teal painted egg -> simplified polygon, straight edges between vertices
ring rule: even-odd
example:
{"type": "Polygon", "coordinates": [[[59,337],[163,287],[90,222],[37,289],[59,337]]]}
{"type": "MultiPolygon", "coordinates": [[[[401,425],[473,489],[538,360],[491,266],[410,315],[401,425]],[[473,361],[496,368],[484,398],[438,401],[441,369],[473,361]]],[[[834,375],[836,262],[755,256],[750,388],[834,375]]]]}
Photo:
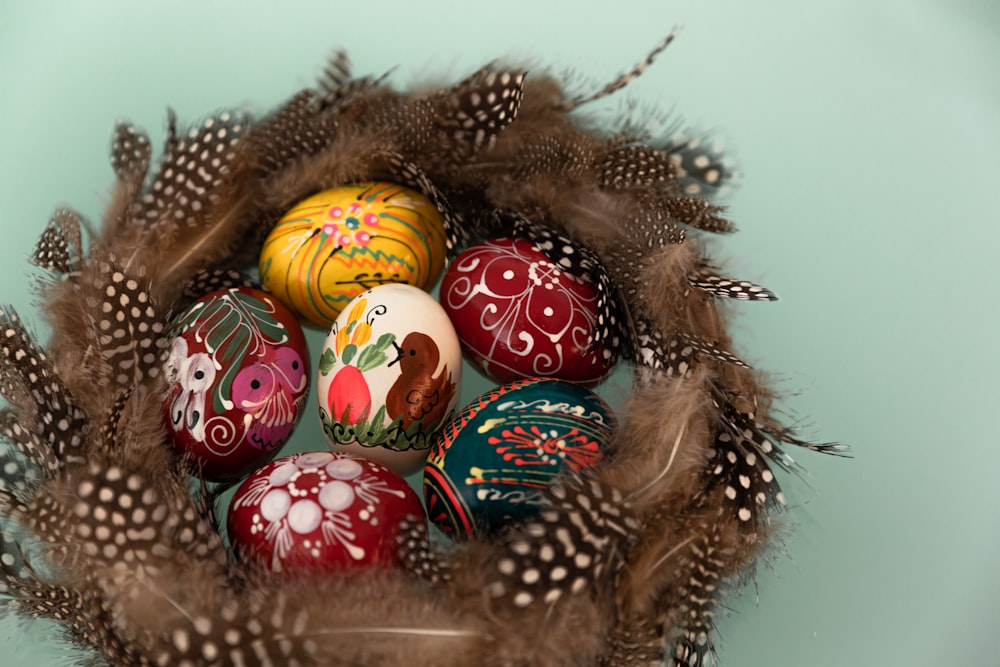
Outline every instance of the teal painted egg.
{"type": "Polygon", "coordinates": [[[495,533],[507,523],[524,519],[537,511],[543,502],[546,490],[564,474],[578,472],[598,465],[608,454],[616,424],[612,411],[599,396],[582,386],[555,379],[532,378],[503,385],[483,394],[469,404],[448,423],[436,437],[424,469],[424,491],[429,518],[446,533],[459,538],[495,533]]]}

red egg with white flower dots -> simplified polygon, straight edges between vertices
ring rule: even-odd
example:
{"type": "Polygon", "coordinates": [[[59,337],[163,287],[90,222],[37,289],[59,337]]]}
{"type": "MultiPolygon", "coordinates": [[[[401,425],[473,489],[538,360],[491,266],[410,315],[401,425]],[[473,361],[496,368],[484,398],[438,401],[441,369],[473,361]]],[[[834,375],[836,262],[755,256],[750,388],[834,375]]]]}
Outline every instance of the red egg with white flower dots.
{"type": "Polygon", "coordinates": [[[524,239],[501,238],[477,244],[465,250],[450,265],[441,282],[440,302],[450,318],[470,362],[486,375],[499,383],[534,377],[550,377],[582,384],[594,384],[609,374],[616,360],[615,354],[601,345],[592,346],[589,341],[597,329],[598,290],[587,276],[577,275],[551,261],[534,242],[524,239]]]}
{"type": "Polygon", "coordinates": [[[228,534],[234,550],[272,572],[306,573],[362,566],[393,566],[399,564],[397,538],[400,522],[415,517],[424,522],[425,514],[419,498],[402,477],[381,464],[348,454],[325,452],[308,452],[282,457],[259,469],[241,484],[231,501],[227,520],[228,534]]]}

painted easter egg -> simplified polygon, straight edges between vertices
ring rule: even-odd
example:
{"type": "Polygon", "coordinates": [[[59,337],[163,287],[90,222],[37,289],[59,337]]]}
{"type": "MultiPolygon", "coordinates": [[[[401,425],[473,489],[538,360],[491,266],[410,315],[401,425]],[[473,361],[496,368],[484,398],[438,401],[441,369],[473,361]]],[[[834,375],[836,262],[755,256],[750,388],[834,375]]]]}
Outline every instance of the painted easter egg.
{"type": "Polygon", "coordinates": [[[388,283],[407,283],[426,290],[434,286],[444,265],[445,243],[442,217],[430,200],[414,190],[384,182],[370,182],[342,186],[321,192],[300,202],[277,223],[265,241],[259,260],[261,282],[280,300],[300,316],[319,327],[328,328],[353,297],[372,287],[388,283]]]}
{"type": "Polygon", "coordinates": [[[260,468],[243,482],[232,497],[227,518],[228,535],[235,551],[243,557],[251,559],[272,572],[301,573],[327,571],[356,566],[392,566],[398,564],[398,524],[405,519],[424,521],[425,515],[418,496],[401,477],[381,464],[346,454],[326,452],[308,452],[282,457],[260,468]]]}
{"type": "Polygon", "coordinates": [[[214,482],[239,478],[272,459],[290,436],[300,417],[308,393],[310,361],[304,335],[294,315],[270,295],[251,288],[230,288],[205,295],[180,314],[171,327],[173,338],[165,368],[168,385],[163,407],[166,426],[178,451],[187,456],[193,471],[214,482]]]}
{"type": "Polygon", "coordinates": [[[405,475],[418,471],[426,458],[433,434],[452,414],[457,405],[462,373],[461,347],[453,327],[441,306],[427,293],[410,285],[390,284],[373,288],[358,296],[335,321],[322,349],[317,386],[320,419],[324,432],[334,451],[348,451],[379,461],[405,475]]]}
{"type": "Polygon", "coordinates": [[[445,532],[459,538],[495,533],[509,522],[521,520],[537,511],[544,499],[544,493],[561,475],[595,467],[608,454],[616,422],[613,413],[602,399],[587,388],[560,380],[535,378],[516,381],[484,393],[459,412],[436,437],[424,470],[424,489],[429,519],[445,532]]]}
{"type": "Polygon", "coordinates": [[[596,331],[598,292],[589,277],[575,275],[550,261],[532,240],[504,238],[477,244],[465,250],[451,264],[443,277],[439,300],[453,322],[469,361],[489,377],[500,383],[531,377],[551,377],[584,384],[593,384],[608,376],[617,357],[602,345],[592,346],[588,341],[596,331]]]}

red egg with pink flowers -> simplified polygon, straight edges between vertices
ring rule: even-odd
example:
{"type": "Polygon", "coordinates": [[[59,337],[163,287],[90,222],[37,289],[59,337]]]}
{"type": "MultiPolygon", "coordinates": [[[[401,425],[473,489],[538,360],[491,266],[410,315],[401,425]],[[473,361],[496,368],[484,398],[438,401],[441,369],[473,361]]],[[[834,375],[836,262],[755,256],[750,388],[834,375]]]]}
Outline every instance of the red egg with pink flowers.
{"type": "Polygon", "coordinates": [[[177,451],[184,455],[192,472],[212,481],[237,480],[273,458],[290,436],[301,416],[309,385],[309,355],[303,332],[294,315],[266,292],[248,288],[232,288],[212,292],[194,303],[178,316],[172,327],[173,338],[165,368],[169,388],[163,402],[164,419],[177,451]]]}
{"type": "Polygon", "coordinates": [[[262,467],[241,484],[231,501],[227,521],[229,537],[234,550],[269,571],[299,574],[362,566],[391,567],[399,564],[397,537],[401,521],[425,521],[425,515],[420,499],[403,478],[385,466],[367,459],[343,453],[309,452],[282,457],[262,467]]]}
{"type": "Polygon", "coordinates": [[[450,265],[443,278],[440,290],[440,301],[452,322],[470,362],[486,375],[501,384],[524,378],[549,377],[582,384],[594,384],[609,374],[617,357],[600,345],[590,345],[590,339],[596,331],[598,296],[597,288],[587,276],[573,273],[551,261],[533,241],[520,238],[502,238],[477,244],[462,252],[450,265]]]}

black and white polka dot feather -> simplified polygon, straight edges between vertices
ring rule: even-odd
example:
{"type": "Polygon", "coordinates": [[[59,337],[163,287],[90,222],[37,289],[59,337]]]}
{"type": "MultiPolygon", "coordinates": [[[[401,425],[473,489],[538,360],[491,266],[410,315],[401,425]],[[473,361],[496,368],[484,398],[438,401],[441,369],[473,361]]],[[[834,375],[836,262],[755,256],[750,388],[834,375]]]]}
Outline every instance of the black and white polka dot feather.
{"type": "Polygon", "coordinates": [[[642,218],[634,220],[630,225],[639,256],[649,255],[651,251],[655,251],[671,245],[683,243],[686,238],[686,232],[680,227],[667,215],[655,207],[649,207],[642,218]]]}
{"type": "Polygon", "coordinates": [[[151,146],[149,138],[143,131],[128,123],[121,122],[116,126],[111,151],[111,164],[116,176],[122,181],[140,187],[148,172],[151,158],[151,146]]]}
{"type": "Polygon", "coordinates": [[[77,272],[82,255],[81,232],[81,219],[77,213],[68,209],[60,209],[53,214],[34,249],[30,261],[38,267],[61,274],[71,274],[77,272]]]}
{"type": "Polygon", "coordinates": [[[338,48],[333,51],[326,62],[321,73],[317,79],[317,90],[321,95],[339,90],[351,80],[351,64],[349,56],[344,49],[338,48]]]}
{"type": "Polygon", "coordinates": [[[97,295],[88,297],[97,345],[105,364],[101,369],[99,381],[121,386],[156,377],[160,369],[159,360],[167,344],[163,334],[165,326],[162,314],[152,301],[146,280],[124,271],[114,263],[103,262],[96,277],[93,293],[97,295]]]}
{"type": "Polygon", "coordinates": [[[301,92],[288,101],[281,109],[256,123],[246,137],[247,152],[254,156],[261,176],[280,170],[299,158],[314,155],[330,144],[334,137],[336,124],[322,113],[313,91],[306,90],[301,92]]]}
{"type": "Polygon", "coordinates": [[[416,578],[435,584],[445,583],[451,579],[451,567],[444,555],[436,552],[431,545],[425,520],[421,517],[408,516],[398,524],[396,540],[398,547],[399,560],[406,571],[416,578]]]}
{"type": "MultiPolygon", "coordinates": [[[[52,476],[62,467],[62,463],[51,447],[36,430],[28,428],[21,424],[20,420],[15,412],[11,410],[0,411],[0,435],[27,459],[32,465],[52,476]]],[[[14,466],[15,462],[12,457],[7,461],[3,462],[5,479],[9,476],[11,483],[16,483],[29,478],[29,472],[20,466],[14,467],[9,471],[5,470],[8,465],[14,466]]],[[[8,457],[11,453],[4,452],[8,457]]]]}
{"type": "Polygon", "coordinates": [[[486,66],[449,90],[436,123],[442,129],[446,131],[457,145],[457,150],[467,157],[492,146],[500,132],[515,119],[523,96],[524,71],[498,71],[486,66]]]}
{"type": "Polygon", "coordinates": [[[682,576],[678,576],[677,608],[679,632],[673,642],[670,654],[670,667],[708,667],[716,663],[715,645],[712,639],[715,628],[714,619],[727,566],[726,558],[720,549],[718,530],[705,527],[687,547],[686,554],[681,563],[682,576]]]}
{"type": "Polygon", "coordinates": [[[598,182],[603,189],[649,188],[661,183],[668,182],[676,178],[676,172],[672,165],[666,152],[645,146],[635,145],[614,148],[604,155],[596,165],[598,182]]]}
{"type": "Polygon", "coordinates": [[[201,125],[193,126],[179,139],[176,132],[176,122],[172,116],[169,121],[168,138],[164,157],[148,191],[135,202],[132,215],[155,225],[171,223],[182,224],[198,217],[219,195],[213,191],[219,187],[228,172],[229,164],[236,155],[236,147],[248,129],[249,118],[242,114],[225,111],[203,121],[201,125]]]}
{"type": "Polygon", "coordinates": [[[771,291],[766,288],[748,281],[729,278],[706,272],[700,272],[688,277],[688,282],[694,287],[710,293],[717,297],[731,298],[746,301],[777,301],[778,297],[771,291]]]}
{"type": "Polygon", "coordinates": [[[9,586],[13,583],[28,578],[30,573],[26,566],[26,562],[20,539],[14,532],[3,529],[0,533],[0,594],[7,593],[4,589],[5,585],[9,586]]]}
{"type": "Polygon", "coordinates": [[[47,444],[58,458],[65,463],[82,461],[81,449],[83,444],[81,432],[87,421],[84,414],[67,388],[55,373],[48,358],[33,341],[15,312],[10,308],[0,310],[0,375],[19,384],[22,391],[15,391],[8,399],[25,397],[27,404],[16,406],[19,411],[28,413],[30,420],[35,422],[37,435],[47,444]]]}
{"type": "Polygon", "coordinates": [[[732,353],[713,342],[703,340],[689,334],[679,332],[672,338],[670,347],[672,351],[679,347],[684,357],[688,356],[693,352],[702,357],[707,357],[713,360],[749,369],[749,366],[732,353]]]}
{"type": "Polygon", "coordinates": [[[641,616],[625,616],[618,619],[608,641],[609,650],[599,663],[601,667],[664,667],[666,652],[663,620],[651,620],[641,616]]]}
{"type": "MultiPolygon", "coordinates": [[[[183,552],[199,558],[214,558],[224,553],[219,536],[188,497],[164,498],[155,485],[137,473],[127,473],[122,467],[115,465],[104,467],[95,464],[90,465],[85,472],[69,479],[74,492],[71,506],[59,509],[72,520],[72,534],[69,540],[89,558],[110,565],[121,563],[136,565],[170,560],[183,552]]],[[[35,526],[38,533],[51,532],[35,526]]],[[[64,539],[65,535],[55,536],[64,539]]]]}
{"type": "Polygon", "coordinates": [[[768,511],[784,508],[784,497],[764,454],[752,443],[728,431],[717,433],[713,447],[713,455],[706,472],[708,476],[706,491],[722,487],[725,501],[741,525],[753,530],[759,525],[768,521],[768,511]]]}
{"type": "Polygon", "coordinates": [[[594,93],[578,96],[561,104],[559,108],[565,111],[571,111],[580,106],[608,96],[625,87],[644,73],[675,38],[677,32],[672,32],[651,51],[640,63],[594,93]]]}
{"type": "Polygon", "coordinates": [[[731,186],[730,182],[736,174],[732,163],[722,156],[721,143],[700,137],[678,136],[671,139],[666,148],[678,173],[680,188],[683,196],[708,198],[725,196],[731,186]]]}
{"type": "Polygon", "coordinates": [[[722,411],[724,420],[730,431],[734,436],[753,448],[773,463],[786,472],[800,471],[800,467],[792,457],[780,445],[780,439],[769,433],[766,428],[758,424],[753,413],[746,413],[739,410],[730,404],[725,404],[722,411]]]}
{"type": "Polygon", "coordinates": [[[735,226],[727,219],[722,217],[723,207],[712,204],[707,200],[694,197],[670,197],[661,202],[662,208],[669,217],[676,222],[700,230],[719,234],[736,232],[735,226]]]}
{"type": "Polygon", "coordinates": [[[135,389],[135,385],[127,385],[119,392],[100,425],[98,436],[99,446],[109,452],[116,451],[120,445],[119,430],[123,413],[135,389]]]}
{"type": "Polygon", "coordinates": [[[580,480],[574,483],[551,488],[551,504],[535,517],[526,521],[502,538],[500,552],[495,563],[495,579],[484,588],[491,597],[504,600],[519,609],[537,604],[552,605],[565,596],[593,592],[609,584],[621,568],[638,526],[630,507],[617,489],[603,486],[592,480],[580,480]]]}

